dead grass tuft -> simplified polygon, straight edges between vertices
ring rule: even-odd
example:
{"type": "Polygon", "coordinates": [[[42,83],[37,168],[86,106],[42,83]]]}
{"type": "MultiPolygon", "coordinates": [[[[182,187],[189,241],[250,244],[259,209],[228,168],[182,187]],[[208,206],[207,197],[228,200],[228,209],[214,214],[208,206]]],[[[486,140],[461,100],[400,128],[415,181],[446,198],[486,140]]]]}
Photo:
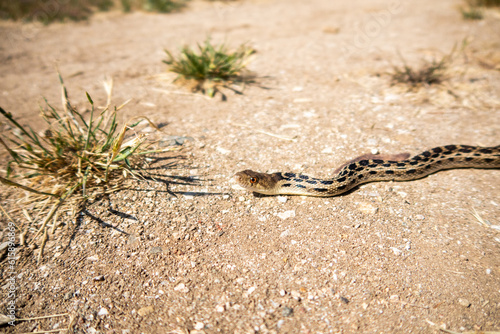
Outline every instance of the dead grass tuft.
{"type": "Polygon", "coordinates": [[[393,84],[403,83],[408,85],[413,88],[424,85],[440,84],[448,78],[447,73],[448,68],[451,66],[456,48],[455,46],[450,53],[444,56],[440,60],[433,59],[430,61],[426,60],[417,68],[412,67],[407,64],[404,58],[400,55],[403,63],[403,67],[393,66],[393,71],[391,74],[391,80],[393,84]]]}

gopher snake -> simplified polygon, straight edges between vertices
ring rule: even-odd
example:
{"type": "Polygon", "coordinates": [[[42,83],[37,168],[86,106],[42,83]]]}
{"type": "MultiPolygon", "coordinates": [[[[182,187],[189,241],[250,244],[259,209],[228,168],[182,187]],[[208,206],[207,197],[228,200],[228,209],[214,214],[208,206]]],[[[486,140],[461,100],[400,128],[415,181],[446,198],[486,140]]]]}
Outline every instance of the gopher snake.
{"type": "Polygon", "coordinates": [[[410,158],[408,154],[402,154],[386,156],[364,155],[347,162],[336,170],[336,175],[330,179],[320,179],[289,172],[268,174],[247,170],[236,173],[233,178],[237,184],[250,191],[268,195],[294,195],[317,196],[335,196],[348,191],[361,184],[378,181],[407,181],[419,179],[441,170],[460,168],[500,168],[500,145],[495,147],[484,147],[461,145],[447,145],[430,149],[410,158]]]}

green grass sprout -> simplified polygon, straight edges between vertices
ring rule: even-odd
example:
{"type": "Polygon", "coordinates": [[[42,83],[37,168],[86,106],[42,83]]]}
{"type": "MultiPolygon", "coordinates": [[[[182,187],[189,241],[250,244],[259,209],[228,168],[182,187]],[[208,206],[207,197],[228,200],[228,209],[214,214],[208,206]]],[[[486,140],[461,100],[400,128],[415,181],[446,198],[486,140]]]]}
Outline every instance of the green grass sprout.
{"type": "Polygon", "coordinates": [[[180,80],[189,83],[195,83],[192,86],[193,91],[202,91],[202,93],[212,97],[219,91],[219,87],[224,87],[229,88],[230,84],[250,82],[250,76],[245,76],[244,71],[250,60],[250,56],[255,53],[254,49],[243,44],[235,51],[230,52],[224,44],[217,46],[212,45],[209,38],[202,44],[198,44],[198,50],[194,50],[188,46],[184,46],[181,50],[180,55],[176,57],[166,49],[167,59],[163,61],[169,66],[169,71],[179,74],[175,80],[176,81],[180,80]]]}

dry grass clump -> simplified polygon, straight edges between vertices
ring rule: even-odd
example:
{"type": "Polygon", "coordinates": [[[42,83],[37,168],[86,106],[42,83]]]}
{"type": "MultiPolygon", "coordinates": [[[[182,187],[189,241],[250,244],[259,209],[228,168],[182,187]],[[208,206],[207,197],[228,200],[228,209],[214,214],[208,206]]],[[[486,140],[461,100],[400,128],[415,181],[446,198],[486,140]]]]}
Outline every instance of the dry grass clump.
{"type": "Polygon", "coordinates": [[[194,50],[187,46],[182,48],[179,56],[175,57],[166,49],[167,59],[163,61],[169,66],[169,71],[179,74],[174,81],[194,82],[193,91],[201,91],[212,98],[221,86],[228,88],[230,84],[250,82],[250,76],[245,76],[244,71],[250,59],[250,56],[255,53],[255,50],[243,44],[236,50],[230,52],[224,44],[217,46],[212,45],[209,38],[202,44],[198,44],[198,50],[194,50]]]}
{"type": "Polygon", "coordinates": [[[392,79],[393,83],[404,83],[412,86],[438,84],[442,82],[445,78],[445,72],[448,66],[448,61],[444,58],[439,61],[434,60],[430,61],[426,61],[418,68],[412,68],[405,63],[403,67],[394,67],[394,72],[392,75],[392,79]]]}
{"type": "MultiPolygon", "coordinates": [[[[41,108],[41,116],[49,127],[42,134],[38,134],[28,126],[21,126],[11,114],[0,107],[0,112],[9,124],[11,131],[3,131],[0,135],[0,143],[7,151],[10,157],[6,167],[6,177],[0,177],[2,184],[26,190],[31,194],[26,201],[34,203],[45,201],[48,196],[56,199],[49,216],[54,214],[64,201],[66,205],[75,207],[86,200],[107,192],[112,192],[124,187],[128,178],[141,176],[140,172],[145,164],[145,154],[153,152],[146,150],[145,135],[136,134],[126,139],[126,135],[144,119],[152,126],[158,129],[153,123],[143,116],[133,118],[120,128],[116,119],[117,113],[125,104],[119,107],[111,107],[112,82],[108,81],[105,85],[108,95],[107,105],[104,110],[98,113],[90,96],[86,94],[91,107],[88,121],[71,105],[61,76],[59,76],[63,94],[63,111],[58,111],[47,102],[45,108],[41,108]]],[[[53,217],[48,217],[44,223],[45,224],[53,217]]]]}
{"type": "MultiPolygon", "coordinates": [[[[403,67],[393,66],[393,71],[391,74],[391,80],[393,84],[402,83],[414,87],[437,84],[441,83],[447,79],[447,71],[452,62],[456,47],[454,47],[450,53],[443,56],[440,60],[432,59],[431,61],[425,60],[417,69],[408,65],[403,57],[401,56],[403,63],[403,67]]],[[[463,41],[464,45],[467,41],[463,41]]]]}

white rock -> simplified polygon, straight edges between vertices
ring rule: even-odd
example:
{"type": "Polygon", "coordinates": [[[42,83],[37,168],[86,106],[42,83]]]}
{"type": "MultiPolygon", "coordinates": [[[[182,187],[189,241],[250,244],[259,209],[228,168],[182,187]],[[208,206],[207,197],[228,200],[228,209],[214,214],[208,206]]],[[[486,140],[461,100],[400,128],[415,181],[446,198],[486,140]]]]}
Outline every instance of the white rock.
{"type": "Polygon", "coordinates": [[[179,284],[175,287],[174,288],[175,291],[177,291],[185,293],[189,292],[189,288],[186,287],[184,283],[181,283],[179,284]]]}
{"type": "Polygon", "coordinates": [[[216,147],[216,151],[224,155],[227,155],[231,153],[231,151],[223,148],[221,147],[216,147]]]}
{"type": "Polygon", "coordinates": [[[399,301],[399,296],[397,295],[391,295],[389,299],[390,299],[391,302],[395,302],[399,301]]]}
{"type": "Polygon", "coordinates": [[[225,307],[222,305],[217,305],[215,309],[217,310],[215,311],[221,313],[225,311],[225,307]]]}
{"type": "Polygon", "coordinates": [[[295,210],[289,210],[284,212],[278,213],[278,217],[284,220],[288,218],[296,217],[295,216],[295,210]]]}
{"type": "Polygon", "coordinates": [[[204,327],[205,326],[203,322],[197,322],[194,327],[197,330],[202,330],[204,327]]]}
{"type": "Polygon", "coordinates": [[[369,203],[364,202],[360,202],[358,205],[358,210],[366,214],[374,214],[378,212],[378,208],[369,203]]]}
{"type": "Polygon", "coordinates": [[[331,147],[327,147],[320,152],[324,154],[329,154],[333,153],[333,148],[331,147]]]}
{"type": "Polygon", "coordinates": [[[284,231],[280,234],[280,238],[282,238],[286,237],[290,235],[290,230],[286,230],[284,231]]]}
{"type": "Polygon", "coordinates": [[[458,298],[458,303],[464,307],[468,308],[471,304],[467,299],[463,298],[458,298]]]}
{"type": "Polygon", "coordinates": [[[278,196],[277,198],[279,202],[284,203],[286,203],[288,199],[287,197],[283,196],[278,196]]]}
{"type": "Polygon", "coordinates": [[[393,251],[395,255],[401,255],[402,253],[402,251],[395,247],[390,247],[392,251],[393,251]]]}
{"type": "Polygon", "coordinates": [[[106,308],[101,308],[98,312],[98,314],[96,315],[101,316],[108,315],[109,313],[106,308]]]}

